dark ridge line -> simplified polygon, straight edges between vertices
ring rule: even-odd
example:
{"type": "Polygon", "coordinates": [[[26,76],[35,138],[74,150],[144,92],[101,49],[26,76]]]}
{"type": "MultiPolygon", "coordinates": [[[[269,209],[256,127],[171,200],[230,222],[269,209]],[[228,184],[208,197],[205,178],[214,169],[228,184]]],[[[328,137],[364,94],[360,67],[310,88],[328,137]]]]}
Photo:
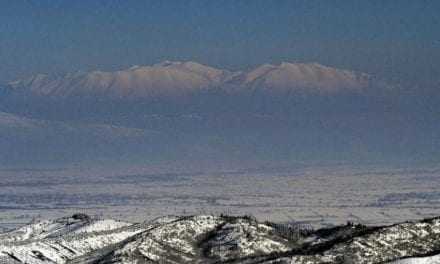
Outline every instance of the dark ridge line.
{"type": "Polygon", "coordinates": [[[12,254],[5,252],[1,252],[7,255],[13,259],[14,260],[20,263],[24,263],[19,259],[13,254],[12,254]]]}

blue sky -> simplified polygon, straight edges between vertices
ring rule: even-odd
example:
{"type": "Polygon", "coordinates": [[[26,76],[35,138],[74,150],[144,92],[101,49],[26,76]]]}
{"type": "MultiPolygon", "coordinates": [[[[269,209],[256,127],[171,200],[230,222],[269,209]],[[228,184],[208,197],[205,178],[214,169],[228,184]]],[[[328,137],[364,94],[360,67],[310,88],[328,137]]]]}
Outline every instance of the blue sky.
{"type": "Polygon", "coordinates": [[[111,1],[81,0],[75,1],[49,0],[16,0],[0,2],[0,83],[38,73],[60,73],[79,70],[99,69],[108,70],[118,69],[137,64],[149,64],[164,60],[192,60],[219,67],[234,69],[242,69],[264,63],[276,63],[282,61],[314,61],[333,66],[368,72],[389,79],[422,86],[434,86],[440,82],[440,30],[439,1],[282,1],[130,1],[111,1]]]}

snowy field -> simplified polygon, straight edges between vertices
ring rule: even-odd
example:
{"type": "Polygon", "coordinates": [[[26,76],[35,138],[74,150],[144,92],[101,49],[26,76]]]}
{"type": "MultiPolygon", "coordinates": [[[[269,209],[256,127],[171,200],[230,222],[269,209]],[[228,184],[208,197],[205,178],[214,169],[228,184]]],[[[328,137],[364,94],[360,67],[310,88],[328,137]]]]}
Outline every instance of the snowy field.
{"type": "Polygon", "coordinates": [[[140,221],[170,214],[217,214],[224,213],[241,215],[246,214],[254,214],[259,220],[308,222],[317,227],[341,224],[349,220],[366,224],[388,224],[408,220],[440,215],[440,167],[408,168],[391,168],[340,166],[239,170],[220,170],[212,172],[179,172],[156,168],[116,169],[112,170],[71,168],[67,169],[38,170],[22,169],[0,169],[0,230],[16,227],[36,219],[52,219],[78,212],[82,212],[100,217],[131,221],[140,221]]]}

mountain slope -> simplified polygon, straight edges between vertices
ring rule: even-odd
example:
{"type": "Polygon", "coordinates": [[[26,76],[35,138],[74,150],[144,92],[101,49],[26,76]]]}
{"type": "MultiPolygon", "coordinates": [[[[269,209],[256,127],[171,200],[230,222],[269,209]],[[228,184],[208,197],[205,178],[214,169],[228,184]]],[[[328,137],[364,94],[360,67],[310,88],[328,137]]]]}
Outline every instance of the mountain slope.
{"type": "Polygon", "coordinates": [[[348,224],[331,228],[315,230],[292,224],[260,223],[251,217],[213,216],[208,215],[204,216],[166,217],[139,224],[132,224],[108,220],[93,219],[85,215],[75,215],[57,220],[31,224],[14,231],[0,234],[0,261],[7,263],[28,263],[32,264],[55,263],[177,263],[316,263],[435,263],[437,257],[432,255],[439,254],[440,246],[440,219],[436,218],[415,222],[407,222],[390,226],[372,227],[348,224]]]}

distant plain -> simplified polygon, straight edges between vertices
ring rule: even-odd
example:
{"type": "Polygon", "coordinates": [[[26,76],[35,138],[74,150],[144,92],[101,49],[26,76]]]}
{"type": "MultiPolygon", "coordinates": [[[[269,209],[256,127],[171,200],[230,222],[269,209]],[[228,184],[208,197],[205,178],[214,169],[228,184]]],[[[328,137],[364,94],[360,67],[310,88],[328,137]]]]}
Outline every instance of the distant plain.
{"type": "Polygon", "coordinates": [[[49,169],[4,169],[0,171],[1,178],[0,189],[0,228],[5,229],[16,227],[34,220],[59,217],[78,212],[82,212],[99,217],[135,221],[142,221],[166,215],[213,214],[227,213],[237,215],[251,214],[262,220],[269,220],[281,222],[307,222],[316,227],[336,225],[350,221],[368,224],[383,224],[440,215],[440,168],[436,166],[417,168],[370,166],[323,165],[321,166],[306,166],[248,169],[221,169],[210,171],[202,171],[188,170],[184,173],[162,167],[150,168],[149,167],[111,170],[71,168],[49,169]]]}

